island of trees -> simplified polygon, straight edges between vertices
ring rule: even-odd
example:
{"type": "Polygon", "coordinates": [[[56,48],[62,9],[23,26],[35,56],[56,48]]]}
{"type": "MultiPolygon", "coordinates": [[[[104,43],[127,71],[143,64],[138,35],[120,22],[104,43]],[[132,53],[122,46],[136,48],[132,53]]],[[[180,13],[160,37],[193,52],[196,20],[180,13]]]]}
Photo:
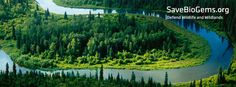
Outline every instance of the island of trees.
{"type": "Polygon", "coordinates": [[[9,13],[9,15],[2,15],[10,17],[2,17],[8,19],[2,19],[3,23],[2,36],[3,44],[8,44],[7,46],[3,46],[3,50],[5,47],[8,53],[7,49],[12,49],[9,53],[13,60],[20,65],[32,68],[92,68],[99,67],[99,64],[104,64],[104,67],[121,68],[132,65],[134,67],[126,67],[132,69],[147,69],[170,68],[175,68],[192,66],[202,64],[210,54],[208,43],[200,37],[182,29],[177,27],[173,24],[159,18],[151,17],[147,17],[142,15],[126,14],[125,13],[119,14],[94,15],[90,14],[88,16],[80,15],[75,15],[71,16],[66,13],[63,15],[55,15],[50,13],[49,9],[43,11],[35,4],[31,1],[21,1],[8,5],[7,2],[3,3],[4,7],[7,7],[2,9],[11,9],[8,11],[3,10],[3,13],[9,13]],[[15,13],[13,9],[14,7],[25,10],[21,13],[15,13]],[[140,65],[147,65],[144,67],[136,67],[140,65]],[[21,8],[15,7],[17,6],[21,6],[21,8]],[[181,62],[187,62],[184,64],[181,62]],[[149,67],[154,66],[156,67],[149,67]]]}

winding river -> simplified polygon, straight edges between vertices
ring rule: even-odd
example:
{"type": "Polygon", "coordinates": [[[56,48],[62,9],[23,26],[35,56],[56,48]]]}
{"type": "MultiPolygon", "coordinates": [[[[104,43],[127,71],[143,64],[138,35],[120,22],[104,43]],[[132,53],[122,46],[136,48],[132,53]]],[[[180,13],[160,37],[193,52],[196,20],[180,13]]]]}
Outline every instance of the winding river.
{"type": "MultiPolygon", "coordinates": [[[[184,82],[193,80],[197,80],[211,76],[217,73],[220,66],[224,69],[226,69],[229,67],[233,53],[233,48],[229,41],[226,39],[216,34],[215,32],[209,31],[203,27],[202,27],[193,21],[191,20],[171,20],[175,23],[180,26],[185,28],[190,31],[202,37],[207,40],[211,48],[211,55],[205,63],[199,66],[190,67],[186,68],[175,69],[153,70],[146,71],[136,70],[113,69],[104,69],[104,78],[108,78],[108,74],[112,74],[115,78],[116,77],[118,73],[125,79],[130,79],[133,71],[136,76],[136,80],[140,80],[142,76],[146,82],[150,76],[151,77],[152,77],[154,81],[159,82],[164,82],[165,72],[168,72],[169,81],[173,83],[180,82],[184,82]]],[[[44,10],[49,9],[51,13],[60,14],[64,14],[66,11],[68,15],[81,14],[87,14],[90,12],[93,14],[98,14],[98,13],[102,14],[113,13],[125,12],[139,14],[147,15],[165,18],[166,14],[158,14],[154,12],[136,11],[128,11],[122,10],[118,11],[114,10],[94,9],[72,8],[62,7],[57,5],[51,0],[36,0],[38,3],[44,10]]],[[[0,50],[0,70],[4,71],[6,63],[9,63],[9,66],[13,66],[13,62],[11,59],[4,51],[0,50]]],[[[64,72],[72,72],[77,73],[78,71],[80,75],[84,75],[89,76],[90,74],[95,76],[96,70],[84,69],[70,69],[68,70],[64,70],[64,72]]],[[[47,74],[60,73],[62,70],[49,71],[37,70],[35,71],[40,71],[47,74]]],[[[24,67],[21,67],[17,65],[17,70],[20,70],[19,69],[24,73],[31,70],[24,67]]],[[[11,67],[9,68],[12,69],[11,67]]]]}

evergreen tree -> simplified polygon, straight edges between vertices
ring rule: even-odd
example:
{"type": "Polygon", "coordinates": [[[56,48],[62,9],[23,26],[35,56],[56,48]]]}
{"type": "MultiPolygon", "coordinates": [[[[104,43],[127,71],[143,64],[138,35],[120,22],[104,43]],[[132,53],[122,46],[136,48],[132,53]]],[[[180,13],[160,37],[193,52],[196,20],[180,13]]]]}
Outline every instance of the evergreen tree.
{"type": "Polygon", "coordinates": [[[154,83],[153,84],[153,79],[150,77],[148,80],[147,86],[149,87],[153,87],[154,83]]]}
{"type": "Polygon", "coordinates": [[[28,50],[26,44],[23,44],[21,50],[23,54],[29,53],[28,52],[28,50]]]}
{"type": "Polygon", "coordinates": [[[61,75],[63,82],[65,82],[66,76],[66,75],[62,69],[61,74],[61,75]]]}
{"type": "Polygon", "coordinates": [[[76,75],[78,79],[80,76],[79,72],[77,70],[76,75]]]}
{"type": "Polygon", "coordinates": [[[95,79],[98,80],[98,70],[96,68],[95,79]]]}
{"type": "Polygon", "coordinates": [[[15,30],[15,26],[13,24],[12,29],[12,37],[15,41],[16,37],[15,30]]]}
{"type": "Polygon", "coordinates": [[[48,8],[45,12],[45,19],[48,20],[48,18],[50,15],[49,9],[48,8]]]}
{"type": "Polygon", "coordinates": [[[192,81],[191,80],[190,85],[189,87],[193,87],[192,81]]]}
{"type": "Polygon", "coordinates": [[[54,19],[54,15],[52,13],[51,19],[53,20],[54,19]]]}
{"type": "Polygon", "coordinates": [[[110,80],[113,81],[113,76],[114,75],[110,74],[110,80]]]}
{"type": "Polygon", "coordinates": [[[165,79],[163,87],[164,85],[164,87],[168,87],[168,73],[166,71],[165,75],[165,79]]]}
{"type": "Polygon", "coordinates": [[[194,85],[191,87],[196,87],[196,81],[194,80],[192,85],[194,85]]]}
{"type": "Polygon", "coordinates": [[[120,81],[120,76],[118,72],[116,79],[116,82],[119,83],[120,81]]]}
{"type": "Polygon", "coordinates": [[[19,71],[18,76],[21,77],[22,76],[22,72],[20,68],[19,71]]]}
{"type": "Polygon", "coordinates": [[[17,48],[20,49],[21,47],[21,31],[20,29],[17,33],[16,41],[17,39],[16,44],[17,48]]]}
{"type": "Polygon", "coordinates": [[[172,87],[172,83],[170,81],[168,87],[172,87]]]}
{"type": "Polygon", "coordinates": [[[38,13],[36,9],[33,14],[34,18],[37,18],[38,17],[38,13]]]}
{"type": "Polygon", "coordinates": [[[101,65],[100,72],[100,79],[98,80],[103,80],[104,79],[103,74],[103,65],[101,65]]]}
{"type": "Polygon", "coordinates": [[[232,68],[232,66],[233,62],[231,62],[229,67],[227,71],[228,76],[231,72],[232,68]]]}
{"type": "Polygon", "coordinates": [[[199,85],[199,87],[203,87],[202,84],[202,80],[201,78],[199,85]]]}
{"type": "Polygon", "coordinates": [[[40,52],[40,48],[37,44],[36,49],[36,53],[39,54],[40,54],[41,50],[40,52]]]}
{"type": "Polygon", "coordinates": [[[94,14],[93,16],[90,10],[89,12],[89,16],[88,14],[89,21],[94,20],[94,14]]]}
{"type": "Polygon", "coordinates": [[[223,84],[225,81],[225,76],[224,76],[222,68],[220,66],[217,79],[217,83],[219,84],[223,84]]]}
{"type": "Polygon", "coordinates": [[[7,62],[6,64],[6,68],[5,73],[7,77],[9,74],[9,66],[7,62]]]}
{"type": "Polygon", "coordinates": [[[16,71],[16,65],[17,64],[13,63],[13,73],[15,77],[17,72],[16,73],[17,69],[16,71]]]}
{"type": "Polygon", "coordinates": [[[64,19],[68,20],[66,19],[68,19],[67,14],[67,12],[65,12],[64,15],[64,19]]]}
{"type": "Polygon", "coordinates": [[[100,18],[100,13],[98,13],[98,18],[100,18]]]}
{"type": "Polygon", "coordinates": [[[141,87],[145,87],[145,84],[143,76],[141,79],[141,87]]]}
{"type": "Polygon", "coordinates": [[[36,5],[36,9],[38,12],[39,8],[38,4],[36,4],[36,5]]]}
{"type": "Polygon", "coordinates": [[[131,82],[134,82],[136,77],[135,76],[134,72],[132,72],[131,78],[131,82]]]}
{"type": "Polygon", "coordinates": [[[49,47],[49,52],[47,58],[52,59],[53,59],[53,58],[56,53],[55,54],[56,50],[56,43],[52,42],[49,47]]]}

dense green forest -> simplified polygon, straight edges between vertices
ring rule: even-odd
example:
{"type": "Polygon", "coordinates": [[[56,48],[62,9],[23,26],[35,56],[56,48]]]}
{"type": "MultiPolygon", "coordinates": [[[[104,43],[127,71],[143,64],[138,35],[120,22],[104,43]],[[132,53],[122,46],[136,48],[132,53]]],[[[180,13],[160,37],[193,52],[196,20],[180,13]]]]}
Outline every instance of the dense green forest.
{"type": "Polygon", "coordinates": [[[166,10],[166,7],[169,6],[177,7],[186,6],[194,6],[211,7],[222,7],[229,6],[228,4],[233,2],[233,0],[229,0],[228,2],[225,0],[52,0],[55,2],[64,6],[75,7],[77,7],[85,5],[90,5],[106,7],[113,8],[119,8],[136,9],[155,10],[166,10]]]}
{"type": "MultiPolygon", "coordinates": [[[[128,68],[150,69],[163,68],[177,68],[198,65],[203,63],[209,55],[209,47],[206,41],[199,37],[188,32],[175,27],[166,27],[169,26],[175,26],[162,21],[161,19],[152,17],[146,17],[141,15],[121,14],[94,15],[90,14],[88,16],[76,15],[70,16],[65,13],[64,15],[54,15],[49,12],[49,10],[43,11],[36,5],[27,3],[30,1],[22,1],[13,3],[18,4],[28,4],[28,7],[22,6],[22,9],[25,9],[24,13],[15,13],[21,15],[13,16],[15,12],[7,11],[3,11],[3,13],[11,13],[13,19],[4,19],[3,22],[1,35],[0,39],[5,40],[12,40],[16,42],[11,43],[8,41],[7,46],[3,47],[7,49],[11,49],[9,53],[13,60],[20,65],[35,68],[76,68],[99,67],[97,64],[104,64],[105,67],[120,68],[126,65],[133,66],[128,68]],[[150,65],[143,68],[137,67],[135,65],[145,65],[143,64],[150,65]],[[6,48],[13,46],[9,44],[14,44],[13,48],[6,48]],[[192,42],[197,41],[199,42],[192,42]]],[[[8,8],[17,6],[19,6],[11,4],[8,8]]],[[[7,5],[6,1],[3,5],[7,5]]]]}
{"type": "MultiPolygon", "coordinates": [[[[15,19],[18,18],[20,18],[28,16],[30,11],[32,7],[33,6],[30,6],[33,1],[31,0],[0,0],[0,26],[1,24],[0,29],[1,27],[0,32],[0,38],[3,39],[10,39],[11,35],[7,33],[11,33],[12,31],[11,29],[7,29],[13,25],[15,19]],[[10,22],[12,25],[8,24],[10,22]]],[[[18,24],[22,24],[22,20],[21,22],[20,20],[18,24]]]]}
{"type": "Polygon", "coordinates": [[[13,66],[9,66],[7,62],[5,71],[1,71],[0,76],[0,87],[53,87],[85,87],[83,86],[90,87],[201,87],[216,86],[233,87],[234,83],[234,81],[227,81],[226,78],[230,72],[227,73],[223,72],[221,68],[220,67],[219,72],[216,77],[212,80],[208,81],[204,79],[203,80],[195,81],[196,80],[187,83],[181,84],[172,84],[168,79],[168,74],[166,71],[164,78],[165,78],[164,82],[158,83],[154,81],[151,77],[146,82],[142,77],[140,81],[136,81],[136,77],[134,73],[132,73],[131,78],[130,80],[124,79],[118,74],[115,76],[111,74],[108,75],[108,78],[104,78],[103,70],[103,66],[101,66],[98,73],[98,69],[95,75],[91,75],[91,74],[88,76],[84,75],[80,75],[80,73],[78,72],[68,72],[60,71],[62,72],[53,73],[52,75],[40,72],[34,71],[27,71],[24,74],[21,70],[17,71],[16,66],[14,63],[13,66]],[[9,67],[12,67],[12,70],[9,69],[9,67]],[[213,81],[216,79],[216,82],[213,81]]]}
{"type": "Polygon", "coordinates": [[[57,73],[55,73],[51,75],[47,75],[47,74],[35,71],[27,71],[24,75],[21,70],[17,71],[16,69],[16,65],[15,64],[11,67],[13,67],[11,71],[13,72],[10,72],[9,67],[10,67],[7,63],[5,72],[1,71],[0,76],[0,87],[86,87],[84,86],[89,87],[172,87],[171,82],[168,81],[168,73],[166,73],[165,77],[165,81],[163,85],[162,85],[159,83],[154,82],[151,77],[146,83],[142,77],[141,81],[136,81],[136,77],[134,73],[132,73],[131,78],[130,80],[124,79],[118,74],[117,76],[113,76],[112,74],[109,74],[109,77],[106,79],[104,79],[103,74],[103,70],[102,65],[99,72],[99,75],[97,71],[95,75],[90,75],[88,76],[84,75],[80,75],[80,73],[78,72],[69,72],[65,73],[64,71],[57,73]]]}
{"type": "Polygon", "coordinates": [[[199,51],[195,49],[190,49],[198,46],[191,47],[192,42],[187,38],[166,28],[163,24],[156,20],[151,20],[145,21],[146,17],[137,15],[120,14],[116,15],[99,15],[96,17],[90,14],[88,17],[84,16],[72,16],[68,17],[65,13],[64,17],[52,16],[46,11],[42,17],[39,12],[35,11],[32,18],[27,19],[27,23],[23,25],[28,27],[21,29],[16,29],[13,25],[12,30],[13,32],[11,38],[16,40],[16,47],[22,52],[14,57],[19,57],[15,60],[21,65],[27,64],[27,60],[30,58],[34,59],[34,57],[41,59],[46,60],[43,64],[40,62],[30,61],[33,62],[34,66],[39,66],[44,68],[56,66],[55,62],[61,62],[71,64],[87,64],[91,65],[107,63],[114,64],[124,64],[133,63],[136,65],[147,64],[151,64],[156,61],[167,60],[173,59],[176,61],[183,60],[187,58],[194,58],[201,57],[198,55],[199,51]]]}
{"type": "Polygon", "coordinates": [[[10,0],[4,1],[6,0],[0,0],[0,11],[1,9],[0,14],[0,19],[1,21],[5,21],[13,18],[19,17],[26,14],[29,9],[30,6],[29,5],[30,1],[28,0],[10,0]]]}
{"type": "MultiPolygon", "coordinates": [[[[224,20],[211,20],[209,23],[218,25],[219,23],[220,27],[219,31],[227,32],[229,36],[233,36],[232,39],[235,39],[236,35],[235,33],[236,31],[236,24],[235,26],[236,20],[236,7],[235,5],[236,1],[234,0],[53,0],[56,4],[69,7],[75,7],[94,8],[107,8],[109,9],[114,8],[121,9],[144,10],[157,10],[166,11],[167,6],[177,7],[190,6],[195,7],[193,6],[210,7],[219,8],[223,8],[225,7],[230,8],[230,12],[228,15],[220,14],[218,15],[224,15],[224,20]]],[[[206,15],[206,13],[202,13],[199,15],[206,15]]],[[[194,13],[190,13],[187,15],[192,14],[194,13]]]]}

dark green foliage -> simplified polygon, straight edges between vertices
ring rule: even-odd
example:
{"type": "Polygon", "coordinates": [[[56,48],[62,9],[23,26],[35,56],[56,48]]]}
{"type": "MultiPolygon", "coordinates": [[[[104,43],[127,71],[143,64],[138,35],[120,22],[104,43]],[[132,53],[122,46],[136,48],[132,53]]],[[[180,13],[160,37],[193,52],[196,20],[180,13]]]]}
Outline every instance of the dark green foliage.
{"type": "MultiPolygon", "coordinates": [[[[30,13],[30,10],[28,10],[32,8],[28,6],[28,3],[33,1],[31,0],[10,0],[10,2],[5,2],[9,0],[0,0],[0,29],[1,27],[0,32],[0,40],[5,39],[14,39],[15,41],[16,37],[16,33],[15,31],[17,30],[15,24],[14,24],[10,23],[8,27],[6,28],[2,26],[7,25],[3,23],[6,22],[8,22],[13,19],[16,18],[18,18],[24,16],[29,13],[30,13]]],[[[12,22],[14,23],[14,21],[12,22]]]]}
{"type": "Polygon", "coordinates": [[[201,78],[199,85],[199,87],[203,87],[202,83],[202,79],[201,78]]]}
{"type": "Polygon", "coordinates": [[[68,19],[67,14],[65,11],[64,15],[64,19],[68,19]]]}
{"type": "Polygon", "coordinates": [[[5,74],[7,77],[9,74],[9,67],[8,63],[6,63],[6,67],[5,74]]]}
{"type": "Polygon", "coordinates": [[[220,84],[224,84],[226,82],[225,77],[225,76],[221,67],[220,66],[217,79],[217,83],[220,84]]]}
{"type": "Polygon", "coordinates": [[[153,87],[154,83],[153,84],[153,79],[151,78],[148,79],[147,87],[153,87]]]}
{"type": "Polygon", "coordinates": [[[192,82],[190,82],[190,87],[196,87],[196,83],[195,80],[192,82]]]}
{"type": "Polygon", "coordinates": [[[13,63],[13,74],[15,77],[17,72],[16,68],[16,65],[17,64],[13,63]]]}
{"type": "Polygon", "coordinates": [[[231,61],[230,65],[227,71],[227,75],[229,75],[232,71],[232,66],[233,62],[231,61]]]}
{"type": "Polygon", "coordinates": [[[42,20],[42,17],[39,12],[35,10],[33,14],[34,19],[32,21],[33,24],[36,25],[40,25],[42,20]]]}
{"type": "Polygon", "coordinates": [[[103,70],[103,65],[101,65],[100,72],[100,76],[99,77],[100,79],[98,80],[104,80],[104,79],[103,75],[104,77],[103,70]]]}
{"type": "MultiPolygon", "coordinates": [[[[89,21],[94,20],[94,15],[90,13],[92,12],[90,10],[89,12],[89,16],[88,14],[89,21]]],[[[99,18],[100,18],[100,17],[99,16],[99,18]]]]}
{"type": "Polygon", "coordinates": [[[22,16],[22,15],[27,13],[29,9],[28,2],[31,2],[31,0],[18,0],[20,1],[16,0],[18,1],[13,0],[9,2],[7,2],[3,0],[1,0],[0,3],[0,21],[6,21],[13,18],[22,16]]]}
{"type": "Polygon", "coordinates": [[[135,81],[135,75],[133,71],[132,73],[130,82],[131,80],[131,82],[134,81],[135,81]]]}
{"type": "Polygon", "coordinates": [[[181,0],[54,0],[55,2],[59,2],[65,4],[67,6],[77,7],[78,6],[87,5],[102,6],[110,8],[110,7],[115,8],[121,8],[136,9],[140,9],[157,10],[166,10],[166,7],[169,6],[179,7],[186,6],[196,6],[207,7],[211,7],[213,6],[217,8],[218,7],[224,7],[227,3],[227,1],[213,0],[210,2],[206,0],[187,0],[189,1],[181,0]]]}
{"type": "Polygon", "coordinates": [[[236,5],[232,3],[236,3],[236,1],[234,0],[230,0],[228,1],[220,4],[222,5],[226,4],[228,8],[229,6],[230,10],[230,13],[228,15],[224,15],[224,20],[220,22],[218,22],[220,25],[221,30],[227,33],[230,38],[230,39],[235,40],[236,40],[236,5]]]}
{"type": "Polygon", "coordinates": [[[16,37],[17,41],[16,45],[18,46],[16,46],[19,50],[21,47],[21,30],[19,30],[15,33],[17,34],[16,37]]]}
{"type": "Polygon", "coordinates": [[[168,73],[166,71],[165,76],[164,87],[168,87],[168,73]]]}
{"type": "MultiPolygon", "coordinates": [[[[236,39],[235,37],[236,27],[235,22],[236,24],[236,6],[232,3],[236,3],[236,1],[234,0],[210,0],[212,1],[206,0],[55,0],[53,1],[58,2],[58,4],[71,7],[76,7],[85,5],[101,6],[109,8],[123,8],[135,10],[139,9],[152,10],[162,10],[166,11],[166,7],[168,6],[177,7],[192,6],[190,7],[199,6],[209,8],[213,7],[216,8],[221,8],[225,7],[230,8],[230,13],[226,15],[223,13],[222,15],[224,16],[224,20],[211,20],[215,23],[220,23],[216,26],[220,26],[221,31],[223,31],[227,33],[231,38],[235,40],[236,39]]],[[[203,13],[199,15],[205,15],[207,14],[203,13]]]]}
{"type": "Polygon", "coordinates": [[[169,81],[168,87],[172,87],[172,83],[170,82],[169,81]]]}
{"type": "Polygon", "coordinates": [[[12,27],[12,39],[16,40],[14,39],[16,39],[15,29],[16,31],[14,24],[12,27]]]}
{"type": "Polygon", "coordinates": [[[117,84],[119,81],[120,83],[120,76],[118,72],[116,79],[117,84]]]}
{"type": "Polygon", "coordinates": [[[143,76],[141,79],[141,83],[140,81],[142,87],[146,86],[145,85],[145,82],[143,76]]]}
{"type": "MultiPolygon", "coordinates": [[[[0,75],[0,86],[3,87],[62,87],[60,86],[67,87],[101,87],[99,86],[106,87],[161,87],[160,83],[157,83],[152,80],[152,78],[149,79],[148,83],[145,83],[143,79],[142,82],[133,81],[129,81],[121,78],[113,78],[113,76],[111,75],[109,75],[108,79],[101,80],[95,79],[97,78],[91,75],[90,76],[89,78],[85,76],[79,76],[79,75],[78,71],[77,74],[74,74],[74,72],[68,72],[66,75],[63,71],[49,75],[45,74],[47,73],[43,73],[36,71],[26,71],[26,73],[22,74],[21,70],[18,71],[20,72],[15,75],[13,73],[15,72],[1,72],[0,75]]],[[[9,64],[5,65],[8,66],[8,65],[9,64]]]]}
{"type": "Polygon", "coordinates": [[[45,12],[45,19],[48,20],[48,18],[50,15],[49,9],[48,8],[45,12]]]}
{"type": "MultiPolygon", "coordinates": [[[[32,59],[33,58],[43,59],[50,62],[43,62],[45,63],[38,62],[34,62],[33,66],[39,66],[45,68],[52,67],[56,66],[56,62],[64,61],[69,64],[89,64],[91,65],[105,63],[111,60],[116,60],[114,64],[124,64],[133,63],[138,65],[145,64],[151,64],[156,61],[158,61],[158,58],[164,58],[164,60],[169,60],[172,58],[178,60],[180,60],[175,58],[180,58],[180,55],[187,55],[190,51],[189,46],[190,42],[184,38],[184,39],[174,32],[170,30],[165,28],[163,24],[156,21],[144,21],[142,16],[122,14],[109,16],[103,15],[105,17],[96,17],[90,13],[87,19],[83,16],[73,16],[72,20],[65,11],[64,19],[60,16],[55,17],[51,15],[48,8],[45,12],[37,11],[37,5],[35,11],[30,13],[32,16],[27,19],[24,25],[16,29],[15,34],[11,35],[17,38],[17,48],[22,50],[21,51],[24,56],[20,56],[20,59],[16,61],[21,64],[29,64],[22,59],[28,58],[32,59]],[[143,57],[144,54],[159,54],[154,56],[143,57]],[[184,50],[181,54],[180,50],[184,50]],[[22,30],[21,27],[25,27],[22,30]]],[[[100,0],[102,3],[105,2],[111,6],[113,1],[100,0]]],[[[128,2],[130,4],[137,2],[128,2]]]]}
{"type": "Polygon", "coordinates": [[[96,68],[95,79],[98,80],[98,70],[96,68]]]}
{"type": "MultiPolygon", "coordinates": [[[[120,61],[115,62],[118,64],[124,64],[131,63],[133,58],[134,60],[137,56],[137,60],[132,61],[138,64],[149,64],[153,61],[155,61],[160,57],[164,55],[160,54],[147,60],[143,62],[139,62],[142,58],[138,58],[138,55],[143,55],[148,52],[151,53],[155,53],[162,50],[166,57],[173,57],[170,53],[178,55],[183,54],[176,49],[190,49],[183,43],[190,43],[184,38],[179,38],[178,39],[179,35],[170,30],[166,28],[163,24],[156,21],[145,21],[139,16],[134,15],[130,16],[126,14],[112,15],[106,15],[102,18],[94,17],[91,13],[87,19],[85,16],[78,16],[74,15],[73,19],[69,19],[65,12],[64,19],[62,19],[59,17],[53,19],[48,16],[48,20],[43,20],[39,12],[35,11],[35,17],[29,19],[28,24],[24,24],[28,26],[24,31],[18,30],[16,32],[17,48],[21,49],[22,54],[25,54],[27,58],[30,55],[44,59],[56,59],[60,61],[65,61],[69,64],[79,63],[82,64],[87,63],[91,65],[105,63],[109,60],[118,59],[123,59],[120,61]]],[[[44,67],[53,67],[54,65],[48,62],[41,65],[39,62],[39,66],[44,67]]],[[[191,50],[187,50],[183,53],[187,53],[191,50]]],[[[47,10],[45,14],[49,15],[47,10]]],[[[36,62],[34,66],[38,66],[36,62]]]]}

